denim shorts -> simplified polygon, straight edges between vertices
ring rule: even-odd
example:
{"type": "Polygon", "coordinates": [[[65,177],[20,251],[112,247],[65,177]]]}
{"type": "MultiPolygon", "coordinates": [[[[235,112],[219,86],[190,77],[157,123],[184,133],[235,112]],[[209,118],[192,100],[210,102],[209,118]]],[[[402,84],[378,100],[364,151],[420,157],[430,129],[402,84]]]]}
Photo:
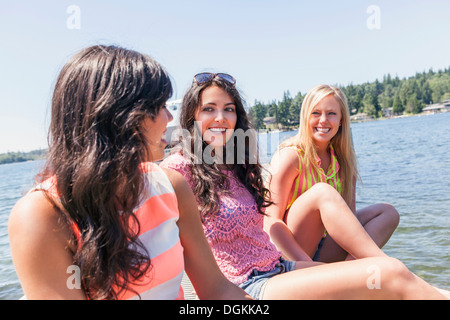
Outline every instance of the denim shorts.
{"type": "Polygon", "coordinates": [[[320,255],[320,254],[325,238],[326,237],[322,237],[318,245],[318,248],[313,258],[313,261],[320,261],[318,260],[320,255]]]}
{"type": "Polygon", "coordinates": [[[240,284],[239,287],[243,289],[248,294],[253,298],[257,300],[261,300],[263,296],[264,290],[267,283],[272,277],[286,272],[289,272],[295,269],[295,262],[293,261],[284,260],[283,258],[280,258],[280,262],[276,264],[272,270],[268,271],[263,271],[253,270],[249,276],[247,280],[240,284]]]}

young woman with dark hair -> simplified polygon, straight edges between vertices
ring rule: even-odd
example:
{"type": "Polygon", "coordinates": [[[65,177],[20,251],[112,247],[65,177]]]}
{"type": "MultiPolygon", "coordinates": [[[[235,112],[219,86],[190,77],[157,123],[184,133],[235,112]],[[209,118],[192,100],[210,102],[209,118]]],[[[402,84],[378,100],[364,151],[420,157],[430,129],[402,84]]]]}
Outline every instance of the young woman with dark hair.
{"type": "Polygon", "coordinates": [[[181,280],[185,269],[193,284],[199,297],[217,299],[246,298],[245,292],[228,282],[218,269],[204,236],[194,197],[184,178],[176,172],[162,169],[152,162],[162,159],[164,155],[166,125],[173,118],[165,106],[173,91],[168,74],[156,61],[146,55],[119,47],[98,45],[84,49],[73,57],[62,69],[56,83],[52,101],[52,115],[49,134],[49,151],[46,165],[38,180],[39,184],[16,204],[10,215],[9,232],[12,256],[24,292],[28,299],[183,299],[181,280]]]}
{"type": "MultiPolygon", "coordinates": [[[[219,196],[215,190],[217,185],[228,185],[227,169],[233,169],[240,182],[244,184],[255,199],[260,213],[268,204],[263,195],[269,191],[264,186],[261,174],[263,169],[258,161],[256,146],[256,136],[251,135],[251,127],[244,106],[244,102],[238,90],[233,83],[234,79],[230,76],[225,74],[219,74],[212,81],[191,86],[185,95],[182,104],[182,110],[180,114],[180,126],[187,131],[188,137],[184,137],[182,143],[184,155],[194,163],[200,162],[203,165],[191,166],[192,179],[198,182],[193,187],[194,193],[201,203],[199,209],[202,216],[218,211],[220,202],[219,196]],[[217,87],[229,95],[231,103],[224,108],[224,121],[216,128],[208,128],[208,115],[213,113],[218,106],[208,105],[202,94],[206,91],[215,90],[217,87]],[[250,134],[243,142],[236,133],[250,134]],[[229,124],[229,115],[233,118],[233,125],[229,124]],[[205,128],[199,128],[196,124],[202,124],[205,128]],[[198,107],[202,102],[205,106],[200,109],[198,107]]],[[[201,80],[202,74],[196,76],[201,80]]],[[[208,77],[208,72],[203,77],[208,77]]],[[[227,190],[226,186],[223,190],[227,190]]]]}

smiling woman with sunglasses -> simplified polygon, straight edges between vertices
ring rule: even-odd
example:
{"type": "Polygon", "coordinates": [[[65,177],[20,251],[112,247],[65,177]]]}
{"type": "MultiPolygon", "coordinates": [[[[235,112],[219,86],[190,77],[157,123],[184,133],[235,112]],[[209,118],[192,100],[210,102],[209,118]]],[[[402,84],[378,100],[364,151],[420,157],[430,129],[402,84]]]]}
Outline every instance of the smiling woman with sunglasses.
{"type": "Polygon", "coordinates": [[[255,299],[333,299],[444,298],[437,290],[411,273],[400,261],[386,256],[366,233],[338,193],[333,193],[326,184],[320,184],[311,190],[305,203],[322,215],[328,231],[336,235],[336,241],[343,240],[345,247],[359,260],[330,264],[308,261],[286,261],[263,230],[264,209],[271,203],[270,194],[264,186],[261,173],[262,168],[258,161],[254,162],[248,144],[257,137],[251,134],[242,155],[243,163],[237,162],[236,154],[233,163],[221,162],[221,157],[216,157],[217,162],[197,164],[195,156],[195,130],[201,130],[201,151],[212,149],[214,153],[227,153],[233,146],[235,135],[230,135],[228,131],[251,130],[240,94],[236,88],[234,78],[226,74],[202,73],[195,76],[192,84],[183,98],[180,125],[191,136],[183,137],[183,150],[177,150],[162,162],[161,166],[177,170],[186,178],[196,197],[206,237],[221,270],[228,279],[242,288],[255,299]],[[373,290],[368,284],[369,271],[374,269],[382,275],[380,289],[373,290]],[[350,241],[344,239],[347,232],[355,235],[350,241]],[[339,219],[335,219],[335,212],[339,212],[339,219]]]}

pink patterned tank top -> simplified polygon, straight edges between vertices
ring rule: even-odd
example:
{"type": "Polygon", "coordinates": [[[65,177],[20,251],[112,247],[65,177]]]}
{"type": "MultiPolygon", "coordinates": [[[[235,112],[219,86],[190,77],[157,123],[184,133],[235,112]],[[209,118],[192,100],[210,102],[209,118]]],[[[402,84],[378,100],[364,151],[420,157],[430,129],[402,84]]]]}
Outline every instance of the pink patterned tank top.
{"type": "MultiPolygon", "coordinates": [[[[253,270],[268,271],[274,268],[275,264],[279,261],[281,254],[271,242],[269,236],[263,229],[263,215],[258,212],[257,205],[253,197],[237,178],[232,171],[225,172],[229,178],[231,194],[220,194],[220,209],[217,214],[206,215],[203,224],[204,231],[217,263],[223,274],[232,282],[237,285],[245,281],[253,270]]],[[[192,188],[195,183],[191,178],[189,167],[190,163],[181,153],[175,153],[166,158],[160,165],[180,172],[186,179],[192,188]]]]}

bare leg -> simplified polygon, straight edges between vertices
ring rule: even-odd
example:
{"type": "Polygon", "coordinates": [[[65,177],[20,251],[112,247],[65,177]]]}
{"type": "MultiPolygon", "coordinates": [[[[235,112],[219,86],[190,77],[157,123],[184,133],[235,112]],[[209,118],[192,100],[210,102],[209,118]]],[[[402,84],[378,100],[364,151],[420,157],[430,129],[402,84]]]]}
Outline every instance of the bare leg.
{"type": "MultiPolygon", "coordinates": [[[[381,203],[366,207],[357,211],[356,216],[366,231],[380,248],[384,246],[390,238],[398,225],[399,221],[399,215],[396,209],[392,205],[385,203],[381,203]]],[[[319,257],[319,261],[326,262],[330,262],[343,261],[352,257],[336,243],[331,236],[328,236],[324,241],[319,257]]]]}
{"type": "Polygon", "coordinates": [[[376,257],[322,265],[299,269],[273,277],[268,282],[263,295],[263,299],[446,299],[445,295],[412,273],[397,259],[385,257],[376,257]]]}
{"type": "Polygon", "coordinates": [[[366,231],[380,248],[384,246],[388,241],[397,227],[398,226],[400,217],[396,209],[391,205],[387,203],[378,203],[356,211],[356,215],[366,231]]]}
{"type": "Polygon", "coordinates": [[[324,183],[316,184],[303,194],[295,201],[285,218],[286,223],[292,232],[296,240],[309,256],[313,256],[325,229],[333,238],[345,251],[358,258],[381,256],[386,256],[374,242],[364,229],[338,192],[332,187],[324,183]]]}

